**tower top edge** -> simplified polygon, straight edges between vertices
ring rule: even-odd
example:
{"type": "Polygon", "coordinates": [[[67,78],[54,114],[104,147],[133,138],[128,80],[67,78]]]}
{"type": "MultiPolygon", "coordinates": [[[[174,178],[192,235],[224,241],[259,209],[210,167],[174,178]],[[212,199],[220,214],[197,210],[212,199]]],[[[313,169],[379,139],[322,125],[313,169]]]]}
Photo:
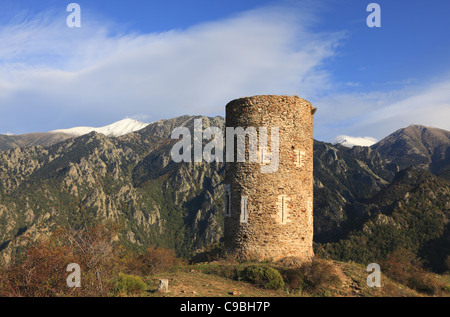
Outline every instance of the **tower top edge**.
{"type": "Polygon", "coordinates": [[[238,98],[231,101],[225,107],[239,105],[246,105],[250,106],[254,104],[259,105],[266,103],[278,103],[282,102],[293,103],[309,104],[312,108],[312,104],[307,100],[300,97],[296,95],[292,96],[284,95],[254,95],[256,96],[238,98]]]}

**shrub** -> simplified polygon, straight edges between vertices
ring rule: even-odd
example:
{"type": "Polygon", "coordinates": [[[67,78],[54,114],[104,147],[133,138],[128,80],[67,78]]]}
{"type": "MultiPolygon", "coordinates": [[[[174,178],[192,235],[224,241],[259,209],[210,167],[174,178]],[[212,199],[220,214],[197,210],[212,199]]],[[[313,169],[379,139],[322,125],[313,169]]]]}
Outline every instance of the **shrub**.
{"type": "Polygon", "coordinates": [[[259,265],[253,265],[245,267],[239,274],[239,277],[244,280],[264,288],[269,289],[278,289],[283,288],[285,284],[283,279],[279,271],[273,268],[265,266],[259,265]]]}
{"type": "Polygon", "coordinates": [[[394,280],[402,284],[407,285],[409,280],[412,273],[417,272],[422,270],[422,265],[421,260],[417,258],[416,254],[409,250],[400,248],[395,251],[396,252],[391,253],[381,265],[383,274],[384,273],[394,280]]]}
{"type": "Polygon", "coordinates": [[[443,285],[439,282],[423,269],[421,259],[417,257],[414,253],[406,249],[400,248],[388,256],[386,260],[382,264],[382,269],[385,274],[395,281],[423,293],[430,295],[436,294],[441,290],[443,285]]]}
{"type": "Polygon", "coordinates": [[[2,284],[0,288],[0,296],[31,297],[78,296],[106,296],[110,293],[113,279],[116,269],[116,251],[113,247],[111,242],[117,228],[112,225],[96,225],[98,226],[76,230],[58,230],[48,237],[43,237],[32,243],[27,247],[26,254],[16,263],[12,263],[7,267],[0,269],[0,275],[2,279],[2,284]],[[70,288],[66,285],[69,274],[66,270],[69,263],[76,263],[80,265],[81,271],[81,288],[70,288]]]}
{"type": "Polygon", "coordinates": [[[14,264],[2,269],[3,284],[0,290],[0,296],[27,297],[35,296],[40,297],[58,296],[62,294],[68,289],[64,276],[68,275],[65,270],[67,265],[74,262],[74,257],[70,249],[66,246],[58,243],[54,236],[39,240],[27,248],[27,257],[21,259],[19,264],[15,265],[14,264]]]}
{"type": "Polygon", "coordinates": [[[306,280],[305,276],[303,272],[300,268],[291,268],[284,270],[284,271],[282,275],[284,280],[287,285],[289,291],[298,290],[302,290],[306,288],[306,280]]]}
{"type": "Polygon", "coordinates": [[[148,247],[143,253],[139,253],[129,254],[125,265],[128,272],[141,275],[151,275],[162,272],[166,272],[175,266],[180,264],[181,262],[176,256],[174,250],[166,249],[162,248],[148,247]]]}
{"type": "Polygon", "coordinates": [[[441,288],[442,292],[446,293],[450,293],[450,285],[445,285],[441,288]]]}
{"type": "Polygon", "coordinates": [[[415,289],[419,292],[424,293],[430,295],[434,295],[436,294],[442,289],[443,285],[442,285],[436,280],[431,277],[431,276],[424,272],[418,271],[420,272],[415,272],[410,275],[407,285],[411,288],[415,289]]]}
{"type": "Polygon", "coordinates": [[[131,275],[120,273],[114,284],[114,289],[116,293],[121,294],[128,295],[132,294],[136,295],[141,293],[146,290],[147,286],[144,282],[139,276],[131,275]]]}
{"type": "Polygon", "coordinates": [[[322,292],[334,287],[341,287],[341,281],[335,268],[332,263],[324,259],[314,258],[311,262],[303,264],[300,271],[303,271],[304,279],[303,283],[304,289],[308,292],[312,294],[322,292]]]}

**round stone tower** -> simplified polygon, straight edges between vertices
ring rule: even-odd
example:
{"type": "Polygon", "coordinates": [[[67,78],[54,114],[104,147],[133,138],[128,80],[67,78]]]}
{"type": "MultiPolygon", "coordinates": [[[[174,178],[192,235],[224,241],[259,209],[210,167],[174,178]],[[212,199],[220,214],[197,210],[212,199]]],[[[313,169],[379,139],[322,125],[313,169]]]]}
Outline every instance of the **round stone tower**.
{"type": "Polygon", "coordinates": [[[266,95],[236,99],[226,105],[226,142],[225,193],[225,246],[228,253],[240,259],[271,259],[275,261],[291,257],[306,261],[313,256],[312,240],[313,236],[313,114],[315,110],[309,102],[298,97],[266,95]],[[239,162],[239,152],[245,151],[245,162],[239,162]],[[245,140],[243,149],[238,140],[245,140]],[[231,141],[235,146],[230,146],[231,141]]]}

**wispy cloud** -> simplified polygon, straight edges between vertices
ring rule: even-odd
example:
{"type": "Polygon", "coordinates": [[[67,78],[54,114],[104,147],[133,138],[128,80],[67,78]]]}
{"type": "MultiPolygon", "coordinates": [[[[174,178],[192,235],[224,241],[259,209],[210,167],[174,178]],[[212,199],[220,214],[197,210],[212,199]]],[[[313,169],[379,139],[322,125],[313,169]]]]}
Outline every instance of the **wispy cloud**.
{"type": "Polygon", "coordinates": [[[314,135],[318,140],[333,141],[336,135],[367,136],[379,139],[399,128],[415,123],[439,127],[450,130],[450,78],[445,77],[432,83],[416,79],[407,79],[394,82],[386,77],[386,82],[365,86],[356,79],[339,82],[333,77],[328,62],[339,58],[339,47],[349,38],[346,32],[319,33],[311,28],[318,20],[319,11],[312,2],[308,2],[308,8],[287,6],[272,6],[246,12],[223,20],[199,24],[186,29],[146,34],[129,32],[114,24],[91,15],[84,16],[81,29],[70,29],[65,24],[66,15],[58,15],[48,12],[39,14],[32,19],[21,16],[0,28],[0,124],[1,130],[16,133],[45,131],[76,126],[102,126],[126,117],[137,118],[148,122],[184,114],[223,115],[226,103],[235,98],[259,94],[296,94],[312,102],[318,109],[315,118],[314,135]]]}
{"type": "Polygon", "coordinates": [[[0,119],[0,124],[10,131],[14,129],[13,121],[18,120],[32,129],[46,127],[50,130],[75,120],[84,125],[105,124],[126,116],[147,115],[154,119],[184,114],[203,114],[208,115],[223,114],[224,105],[232,99],[255,94],[298,94],[304,97],[313,96],[319,88],[324,89],[328,84],[328,76],[322,67],[323,61],[332,56],[342,34],[315,34],[308,31],[307,25],[310,21],[307,15],[299,15],[284,8],[271,7],[247,12],[225,20],[197,25],[185,30],[171,30],[163,33],[141,34],[118,34],[113,25],[107,25],[83,22],[81,29],[69,29],[50,15],[4,27],[0,33],[0,109],[4,115],[0,119]],[[98,122],[100,116],[104,121],[98,122]]]}
{"type": "Polygon", "coordinates": [[[395,90],[364,92],[352,92],[345,94],[336,93],[325,96],[316,102],[318,109],[316,117],[316,137],[328,141],[333,141],[333,135],[368,135],[375,138],[380,139],[400,128],[413,124],[420,124],[450,130],[450,86],[450,78],[444,77],[432,83],[414,84],[406,85],[402,88],[395,90]]]}
{"type": "Polygon", "coordinates": [[[414,86],[415,90],[403,98],[384,105],[385,106],[373,109],[370,114],[363,117],[356,127],[364,127],[369,131],[375,131],[379,129],[378,126],[383,125],[384,129],[389,130],[398,129],[400,123],[400,127],[404,127],[410,124],[421,124],[450,130],[450,101],[450,79],[445,79],[436,83],[429,84],[424,87],[420,87],[414,86]]]}

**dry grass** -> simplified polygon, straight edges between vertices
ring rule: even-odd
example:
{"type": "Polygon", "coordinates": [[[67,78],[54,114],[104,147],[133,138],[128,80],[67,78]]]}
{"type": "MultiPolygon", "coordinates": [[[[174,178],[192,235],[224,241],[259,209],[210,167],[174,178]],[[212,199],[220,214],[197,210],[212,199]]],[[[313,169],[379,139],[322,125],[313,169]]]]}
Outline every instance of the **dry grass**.
{"type": "MultiPolygon", "coordinates": [[[[238,281],[233,278],[236,264],[228,264],[224,262],[204,263],[198,265],[186,266],[176,272],[155,274],[147,277],[148,290],[145,296],[158,297],[226,297],[230,296],[255,297],[304,297],[317,296],[340,297],[423,297],[427,296],[392,280],[388,276],[382,275],[382,287],[368,287],[366,282],[368,274],[365,267],[361,264],[321,260],[319,265],[323,268],[318,276],[312,279],[317,282],[314,287],[301,290],[292,288],[287,279],[285,288],[278,290],[268,290],[243,281],[238,281]],[[169,279],[169,293],[160,293],[156,291],[160,279],[169,279]],[[332,269],[332,277],[325,277],[326,269],[332,269]],[[330,283],[326,282],[331,278],[330,283]]],[[[442,280],[447,279],[447,286],[450,276],[440,276],[442,280]]],[[[279,268],[285,278],[287,273],[279,268]]]]}
{"type": "Polygon", "coordinates": [[[178,272],[157,274],[148,278],[146,281],[149,287],[148,288],[147,296],[158,297],[164,296],[165,297],[234,297],[272,297],[289,296],[286,292],[281,290],[277,291],[263,289],[246,282],[236,281],[227,278],[209,274],[202,273],[194,270],[187,272],[180,271],[178,272]],[[169,293],[158,293],[157,289],[160,279],[169,279],[169,293]]]}

